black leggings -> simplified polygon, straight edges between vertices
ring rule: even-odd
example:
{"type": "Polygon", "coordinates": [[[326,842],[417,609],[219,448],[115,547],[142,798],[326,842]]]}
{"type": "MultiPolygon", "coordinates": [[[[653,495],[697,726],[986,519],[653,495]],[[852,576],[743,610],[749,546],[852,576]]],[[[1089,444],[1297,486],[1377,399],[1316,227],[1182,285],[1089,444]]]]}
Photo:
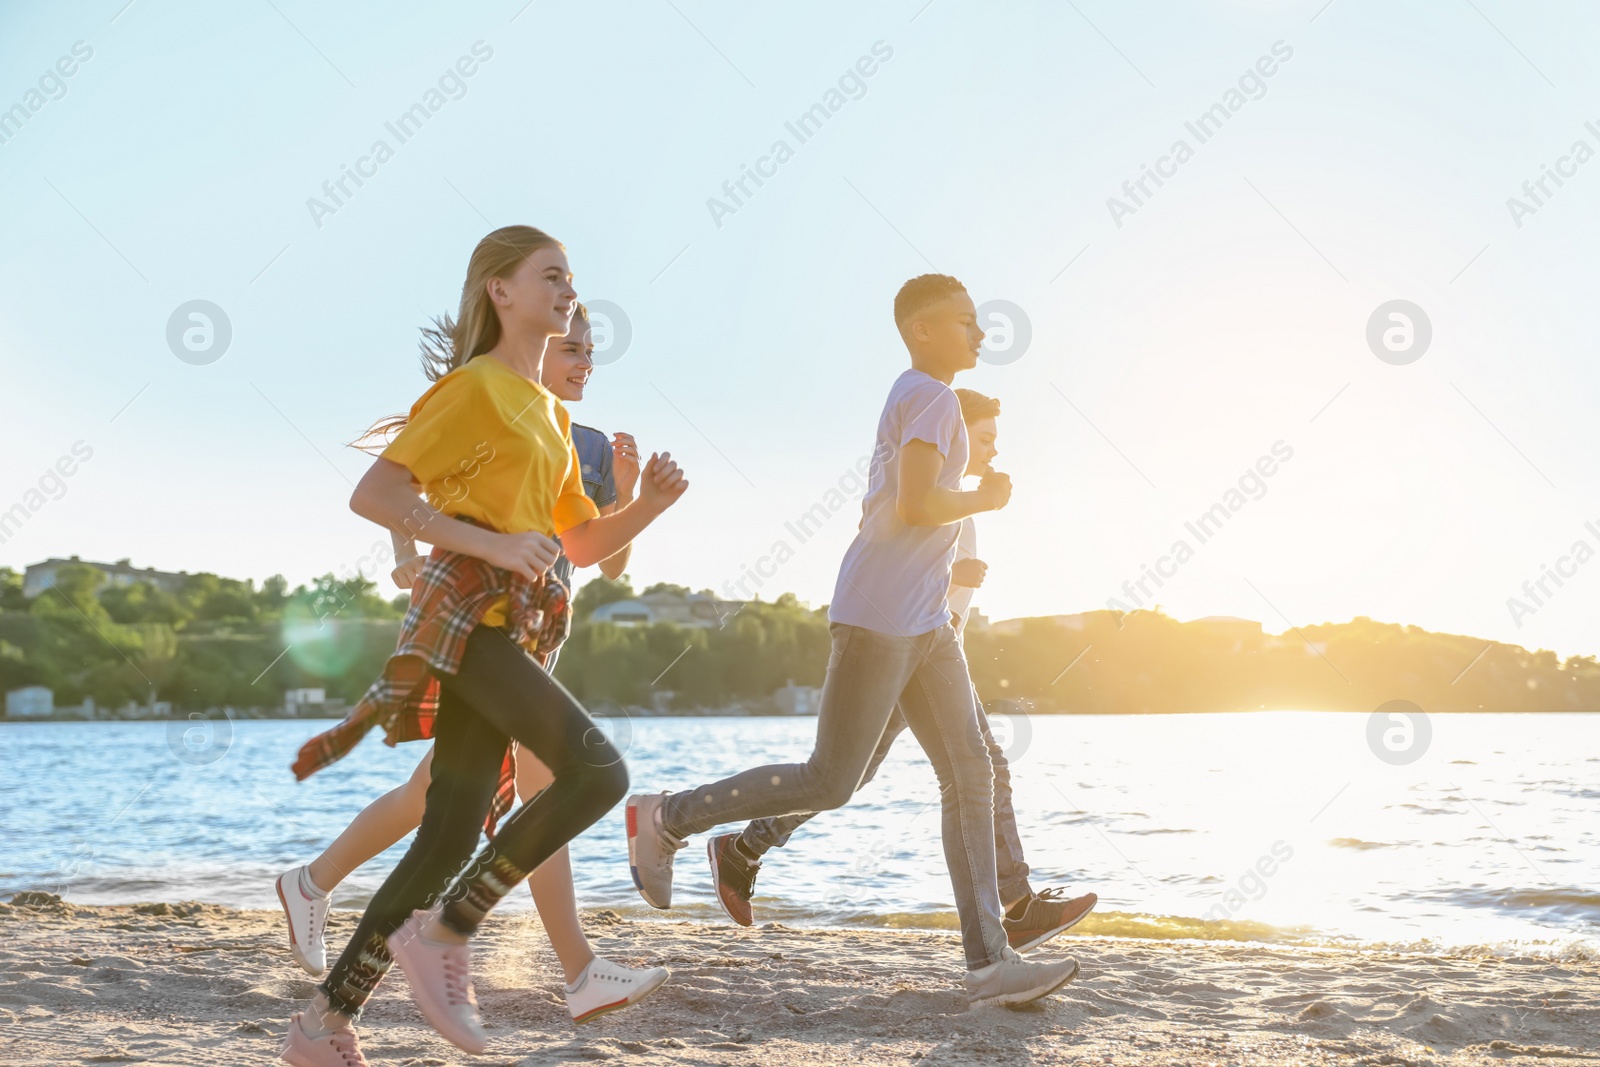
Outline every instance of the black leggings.
{"type": "Polygon", "coordinates": [[[431,906],[443,896],[442,921],[461,934],[471,934],[490,908],[509,890],[626,796],[628,776],[620,755],[578,702],[500,630],[480,625],[469,637],[458,675],[441,677],[441,698],[436,718],[432,770],[422,822],[410,848],[371,900],[351,940],[320,987],[335,1010],[356,1017],[392,962],[385,939],[417,909],[431,906]],[[522,805],[502,823],[493,841],[473,856],[498,780],[502,762],[511,739],[539,758],[555,776],[552,785],[522,805]]]}

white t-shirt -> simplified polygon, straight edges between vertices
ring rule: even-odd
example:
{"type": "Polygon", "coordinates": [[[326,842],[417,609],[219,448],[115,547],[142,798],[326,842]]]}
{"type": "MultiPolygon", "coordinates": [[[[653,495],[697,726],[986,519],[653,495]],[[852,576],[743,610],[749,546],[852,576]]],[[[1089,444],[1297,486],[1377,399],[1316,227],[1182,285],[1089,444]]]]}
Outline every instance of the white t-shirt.
{"type": "MultiPolygon", "coordinates": [[[[969,586],[952,586],[948,596],[948,610],[960,619],[956,627],[958,633],[963,632],[976,588],[969,586]]],[[[976,532],[975,521],[969,516],[960,522],[954,562],[977,558],[976,532]]]]}
{"type": "Polygon", "coordinates": [[[830,607],[829,620],[898,636],[913,636],[936,630],[950,621],[947,596],[959,524],[927,527],[906,525],[897,514],[898,466],[901,449],[916,439],[933,445],[945,459],[935,482],[942,489],[959,490],[968,459],[968,441],[957,398],[949,386],[913,368],[900,375],[893,384],[881,416],[865,494],[861,527],[843,560],[830,607]]]}

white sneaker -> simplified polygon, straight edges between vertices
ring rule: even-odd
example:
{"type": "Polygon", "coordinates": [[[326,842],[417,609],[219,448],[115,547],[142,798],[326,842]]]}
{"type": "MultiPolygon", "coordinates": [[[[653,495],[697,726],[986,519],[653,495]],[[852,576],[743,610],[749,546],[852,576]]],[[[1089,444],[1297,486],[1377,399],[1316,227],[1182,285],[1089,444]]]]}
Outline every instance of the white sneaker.
{"type": "Polygon", "coordinates": [[[1013,1006],[1034,1001],[1055,992],[1076,977],[1079,967],[1074,959],[1043,962],[1026,960],[1007,946],[1001,961],[978,970],[968,971],[965,980],[969,998],[969,1006],[974,1008],[989,1005],[1013,1006]]]}
{"type": "Polygon", "coordinates": [[[329,897],[309,895],[302,886],[302,879],[310,879],[305,867],[297,867],[279,876],[276,882],[276,890],[288,922],[291,952],[296,963],[310,975],[320,977],[327,969],[326,949],[324,933],[329,907],[329,897]]]}
{"type": "Polygon", "coordinates": [[[670,908],[675,852],[685,847],[685,841],[670,835],[661,825],[661,812],[667,793],[642,794],[631,797],[626,806],[626,827],[630,872],[635,885],[643,898],[653,907],[664,910],[670,908]]]}
{"type": "Polygon", "coordinates": [[[606,1013],[635,1004],[663,985],[671,973],[663,966],[636,969],[623,966],[602,957],[596,956],[575,983],[564,990],[566,1002],[576,1024],[584,1024],[606,1013]]]}

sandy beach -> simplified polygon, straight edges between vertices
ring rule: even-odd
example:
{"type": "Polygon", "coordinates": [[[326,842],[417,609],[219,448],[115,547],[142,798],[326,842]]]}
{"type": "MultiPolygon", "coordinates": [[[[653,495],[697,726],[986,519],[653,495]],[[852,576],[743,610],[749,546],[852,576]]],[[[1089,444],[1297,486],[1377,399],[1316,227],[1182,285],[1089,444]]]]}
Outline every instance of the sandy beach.
{"type": "MultiPolygon", "coordinates": [[[[1285,948],[1233,943],[1064,937],[1042,951],[1074,954],[1083,967],[1077,982],[1039,1007],[968,1011],[960,993],[957,942],[936,932],[800,929],[773,924],[748,930],[686,922],[634,921],[602,909],[585,916],[598,951],[630,964],[661,963],[673,970],[671,982],[643,1004],[575,1029],[560,1000],[559,976],[533,914],[490,918],[476,952],[477,989],[492,1042],[485,1057],[468,1057],[433,1035],[410,1004],[398,971],[370,1007],[361,1032],[373,1063],[522,1065],[603,1060],[656,1064],[1178,1064],[1600,1064],[1600,966],[1593,962],[1285,948]]],[[[289,1015],[310,995],[314,983],[290,962],[278,914],[198,904],[87,907],[43,898],[36,904],[0,905],[0,1062],[12,1067],[51,1064],[263,1064],[273,1061],[289,1015]]],[[[354,926],[354,912],[334,912],[328,941],[338,945],[354,926]]]]}

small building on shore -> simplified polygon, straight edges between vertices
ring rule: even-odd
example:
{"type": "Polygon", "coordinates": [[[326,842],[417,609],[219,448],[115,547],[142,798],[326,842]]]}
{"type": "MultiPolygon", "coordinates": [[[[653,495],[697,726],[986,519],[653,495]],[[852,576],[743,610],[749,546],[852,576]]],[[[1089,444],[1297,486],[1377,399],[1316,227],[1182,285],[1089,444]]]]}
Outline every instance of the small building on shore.
{"type": "MultiPolygon", "coordinates": [[[[104,709],[104,718],[122,720],[163,720],[173,718],[173,704],[168,701],[156,701],[152,699],[145,702],[129,701],[119,708],[109,708],[104,709]]],[[[91,719],[98,718],[92,700],[86,709],[86,713],[73,715],[72,717],[91,719]]]]}
{"type": "Polygon", "coordinates": [[[187,576],[184,572],[175,573],[159,571],[152,568],[135,568],[128,559],[107,563],[83,560],[76,556],[65,559],[53,558],[25,567],[23,582],[23,595],[28,598],[36,597],[55,585],[59,570],[69,566],[85,566],[102,572],[109,586],[127,586],[142,582],[146,582],[171,594],[179,593],[187,576]]]}
{"type": "MultiPolygon", "coordinates": [[[[975,626],[970,619],[967,628],[977,630],[990,630],[996,634],[1004,636],[1015,636],[1021,634],[1025,623],[1035,620],[1028,618],[1017,618],[993,622],[984,618],[981,625],[975,626]]],[[[1089,626],[1091,613],[1075,613],[1041,617],[1045,621],[1053,622],[1057,627],[1075,632],[1082,632],[1089,626]]]]}
{"type": "Polygon", "coordinates": [[[291,717],[321,717],[327,704],[326,692],[324,688],[299,688],[284,691],[284,706],[285,714],[291,717]]]}
{"type": "Polygon", "coordinates": [[[11,719],[37,720],[50,718],[54,712],[53,690],[43,686],[28,686],[6,692],[5,700],[6,718],[11,719]]]}
{"type": "Polygon", "coordinates": [[[684,594],[666,590],[657,590],[630,599],[612,602],[596,608],[588,619],[594,623],[605,622],[623,626],[644,626],[664,622],[686,627],[715,629],[720,627],[743,607],[743,602],[722,600],[703,593],[684,594]]]}
{"type": "Polygon", "coordinates": [[[60,719],[71,719],[92,720],[112,717],[110,708],[100,709],[92,697],[86,696],[82,702],[72,705],[57,705],[53,716],[60,719]]]}
{"type": "Polygon", "coordinates": [[[772,696],[773,702],[779,714],[786,715],[816,715],[820,713],[821,691],[820,687],[796,685],[791,678],[785,686],[775,690],[772,696]]]}

